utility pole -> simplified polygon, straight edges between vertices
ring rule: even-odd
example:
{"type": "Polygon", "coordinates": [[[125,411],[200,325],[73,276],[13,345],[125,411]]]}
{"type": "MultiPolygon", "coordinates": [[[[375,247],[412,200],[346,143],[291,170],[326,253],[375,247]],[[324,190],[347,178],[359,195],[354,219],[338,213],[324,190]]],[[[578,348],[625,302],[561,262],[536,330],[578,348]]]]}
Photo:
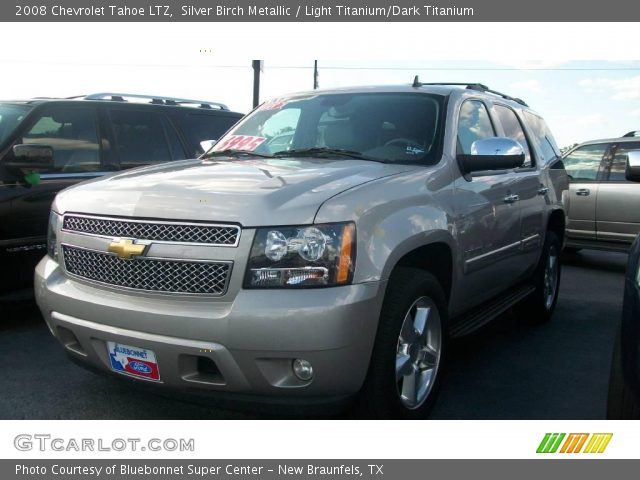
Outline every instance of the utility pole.
{"type": "Polygon", "coordinates": [[[314,69],[313,84],[313,88],[314,90],[319,88],[318,75],[318,62],[316,59],[314,62],[314,69]]]}
{"type": "Polygon", "coordinates": [[[257,107],[259,104],[260,80],[261,66],[262,61],[258,60],[253,60],[252,65],[254,77],[253,88],[253,108],[257,107]]]}

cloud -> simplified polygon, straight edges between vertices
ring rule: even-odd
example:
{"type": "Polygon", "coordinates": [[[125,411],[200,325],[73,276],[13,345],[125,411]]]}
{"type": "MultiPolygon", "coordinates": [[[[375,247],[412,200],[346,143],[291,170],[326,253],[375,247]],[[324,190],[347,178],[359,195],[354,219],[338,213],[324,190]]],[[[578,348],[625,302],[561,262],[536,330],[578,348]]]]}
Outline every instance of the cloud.
{"type": "Polygon", "coordinates": [[[629,111],[629,116],[636,117],[640,117],[640,109],[637,109],[630,112],[629,111]]]}
{"type": "Polygon", "coordinates": [[[546,91],[542,87],[539,81],[534,79],[512,83],[510,87],[515,91],[525,91],[537,93],[543,93],[546,91]]]}
{"type": "Polygon", "coordinates": [[[640,100],[640,75],[637,76],[620,79],[609,79],[605,78],[585,79],[580,81],[579,86],[587,93],[609,93],[612,100],[640,100]]]}
{"type": "Polygon", "coordinates": [[[607,119],[604,115],[600,114],[588,114],[586,115],[561,115],[558,117],[559,123],[567,125],[571,125],[575,128],[576,127],[582,128],[597,125],[604,125],[608,123],[607,119]]]}

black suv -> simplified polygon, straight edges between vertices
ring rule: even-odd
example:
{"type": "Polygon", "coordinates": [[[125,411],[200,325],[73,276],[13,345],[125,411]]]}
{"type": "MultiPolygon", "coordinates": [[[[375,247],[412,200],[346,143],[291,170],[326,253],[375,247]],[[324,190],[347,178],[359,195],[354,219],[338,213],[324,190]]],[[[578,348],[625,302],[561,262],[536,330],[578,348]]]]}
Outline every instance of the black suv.
{"type": "Polygon", "coordinates": [[[640,236],[638,236],[630,250],[625,283],[623,311],[620,327],[615,342],[609,389],[607,419],[640,419],[640,236]]]}
{"type": "Polygon", "coordinates": [[[45,254],[47,225],[51,202],[59,191],[78,182],[132,167],[197,157],[240,119],[242,114],[230,111],[225,105],[213,102],[140,95],[103,93],[64,99],[41,99],[0,102],[0,269],[0,296],[16,297],[16,290],[29,289],[35,264],[45,254]]]}

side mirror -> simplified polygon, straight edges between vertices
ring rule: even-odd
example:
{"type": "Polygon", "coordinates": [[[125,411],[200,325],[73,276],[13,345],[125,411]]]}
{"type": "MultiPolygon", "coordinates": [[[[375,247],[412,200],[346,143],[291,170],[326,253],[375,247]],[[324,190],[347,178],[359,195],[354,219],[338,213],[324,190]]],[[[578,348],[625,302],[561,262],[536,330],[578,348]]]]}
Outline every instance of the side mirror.
{"type": "Polygon", "coordinates": [[[18,144],[13,147],[14,158],[5,162],[5,166],[18,169],[41,170],[45,170],[52,169],[54,164],[53,159],[54,152],[52,147],[46,145],[26,144],[18,144]]]}
{"type": "Polygon", "coordinates": [[[520,143],[512,139],[504,137],[492,137],[475,141],[472,145],[470,154],[466,154],[458,155],[458,160],[461,168],[464,174],[480,171],[505,170],[522,167],[525,159],[524,150],[520,143]]]}
{"type": "Polygon", "coordinates": [[[217,140],[204,140],[200,142],[200,146],[204,153],[205,153],[212,148],[215,143],[217,143],[217,140]]]}
{"type": "Polygon", "coordinates": [[[627,152],[627,159],[625,175],[627,180],[636,182],[640,182],[640,150],[635,150],[627,152]]]}

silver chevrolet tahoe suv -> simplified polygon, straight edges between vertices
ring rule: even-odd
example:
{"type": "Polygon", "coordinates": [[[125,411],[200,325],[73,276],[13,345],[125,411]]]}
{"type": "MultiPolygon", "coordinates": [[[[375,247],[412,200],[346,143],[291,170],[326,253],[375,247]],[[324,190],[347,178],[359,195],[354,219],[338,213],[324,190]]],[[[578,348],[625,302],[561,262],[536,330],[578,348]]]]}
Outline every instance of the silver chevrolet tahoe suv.
{"type": "Polygon", "coordinates": [[[368,418],[424,418],[434,403],[444,371],[449,338],[468,334],[515,305],[523,318],[543,323],[551,317],[557,299],[565,218],[561,198],[569,183],[555,143],[543,120],[521,101],[479,85],[423,84],[416,79],[412,85],[315,91],[287,96],[264,103],[236,125],[199,159],[137,169],[75,186],[58,194],[51,212],[48,253],[35,272],[36,299],[51,331],[75,361],[92,368],[188,392],[289,406],[345,403],[368,418]]]}

